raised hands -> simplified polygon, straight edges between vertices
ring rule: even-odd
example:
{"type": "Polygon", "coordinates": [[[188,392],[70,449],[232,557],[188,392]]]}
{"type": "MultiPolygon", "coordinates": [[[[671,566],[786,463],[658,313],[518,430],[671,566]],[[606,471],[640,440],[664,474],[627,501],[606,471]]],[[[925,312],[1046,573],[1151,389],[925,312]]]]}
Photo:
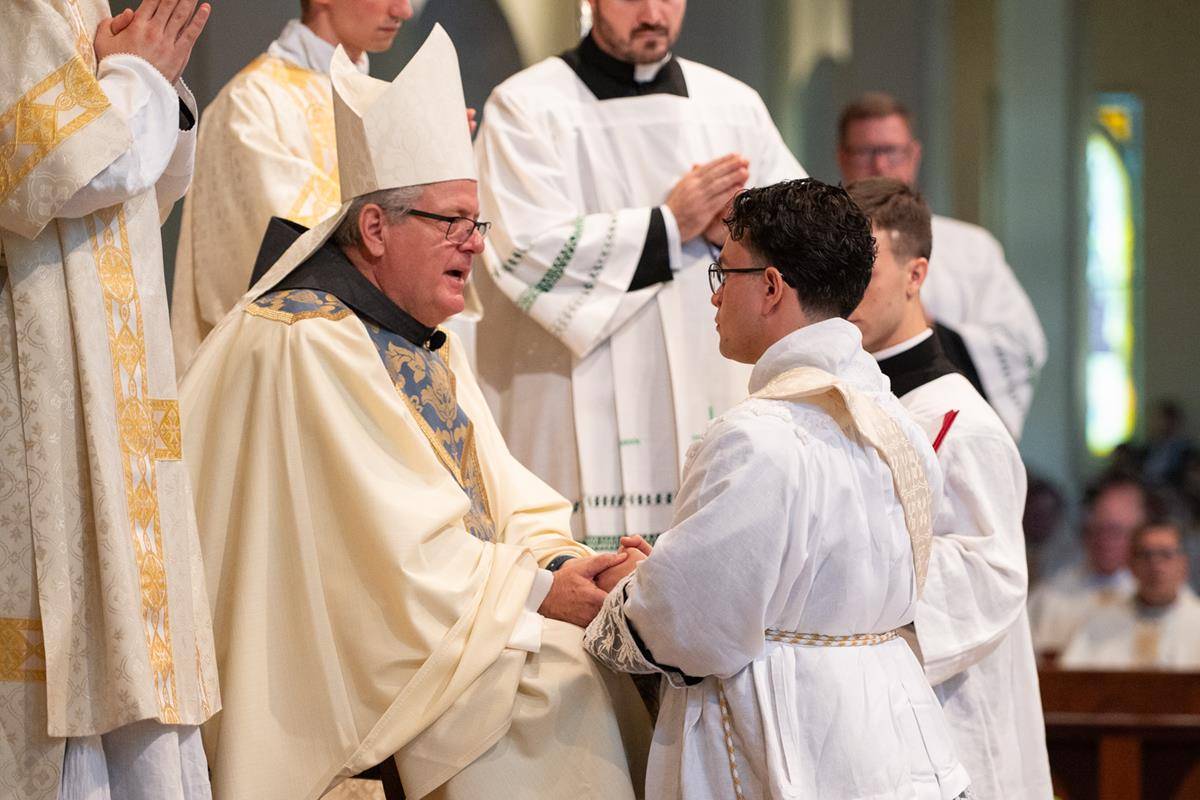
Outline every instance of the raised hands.
{"type": "Polygon", "coordinates": [[[723,228],[720,217],[733,197],[744,188],[749,178],[749,161],[737,154],[731,153],[707,163],[693,166],[670,191],[665,203],[674,215],[682,242],[712,230],[723,242],[724,234],[712,229],[718,224],[723,228]]]}
{"type": "Polygon", "coordinates": [[[210,15],[211,7],[207,2],[196,8],[197,0],[143,0],[136,11],[126,10],[115,18],[103,20],[97,28],[94,47],[98,61],[111,54],[128,53],[141,57],[161,72],[171,84],[179,78],[187,64],[194,46],[210,15]]]}

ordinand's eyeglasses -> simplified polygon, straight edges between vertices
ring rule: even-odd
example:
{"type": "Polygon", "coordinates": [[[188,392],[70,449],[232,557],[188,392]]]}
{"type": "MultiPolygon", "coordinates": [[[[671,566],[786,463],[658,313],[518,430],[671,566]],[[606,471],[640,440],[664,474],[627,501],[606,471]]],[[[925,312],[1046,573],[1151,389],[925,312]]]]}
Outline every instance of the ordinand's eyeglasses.
{"type": "Polygon", "coordinates": [[[445,238],[454,244],[461,245],[468,241],[477,230],[482,238],[486,238],[492,223],[459,216],[448,216],[415,209],[410,209],[407,213],[413,216],[447,223],[445,238]]]}
{"type": "Polygon", "coordinates": [[[764,272],[770,267],[766,266],[751,268],[725,268],[718,262],[712,262],[708,268],[708,279],[711,292],[715,295],[724,284],[727,274],[764,272]]]}

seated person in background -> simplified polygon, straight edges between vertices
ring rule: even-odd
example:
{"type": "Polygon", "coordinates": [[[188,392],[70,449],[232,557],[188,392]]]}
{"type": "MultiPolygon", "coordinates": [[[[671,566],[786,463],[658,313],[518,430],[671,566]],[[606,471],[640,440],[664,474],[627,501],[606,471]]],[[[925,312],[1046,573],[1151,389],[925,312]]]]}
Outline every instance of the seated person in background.
{"type": "Polygon", "coordinates": [[[807,178],[744,191],[733,202],[728,238],[710,274],[721,355],[753,366],[750,397],[716,419],[689,452],[672,526],[649,557],[612,590],[584,639],[589,652],[614,669],[666,678],[645,787],[651,800],[707,800],[731,798],[894,798],[945,800],[965,791],[969,778],[954,753],[945,718],[913,652],[897,630],[913,621],[929,561],[934,498],[941,498],[942,474],[926,436],[888,390],[888,380],[862,346],[861,333],[846,318],[860,302],[870,278],[876,249],[870,223],[844,190],[807,178]]]}
{"type": "Polygon", "coordinates": [[[1139,528],[1133,536],[1130,563],[1137,587],[1134,595],[1093,613],[1071,640],[1061,658],[1061,666],[1066,669],[1151,669],[1200,670],[1200,601],[1188,586],[1188,559],[1182,548],[1183,539],[1180,527],[1172,522],[1150,522],[1139,528]]]}
{"type": "Polygon", "coordinates": [[[1058,571],[1034,587],[1030,594],[1029,613],[1035,651],[1045,656],[1055,656],[1061,652],[1085,618],[1097,608],[1124,599],[1133,591],[1133,579],[1127,567],[1130,536],[1146,520],[1150,498],[1148,490],[1137,478],[1119,474],[1104,477],[1087,491],[1085,500],[1086,508],[1082,531],[1084,558],[1082,562],[1058,571]]]}
{"type": "Polygon", "coordinates": [[[479,221],[475,172],[455,52],[443,29],[438,26],[392,85],[361,74],[340,48],[331,62],[342,194],[348,202],[307,234],[291,228],[295,242],[205,340],[183,384],[182,413],[214,623],[224,709],[204,731],[217,800],[313,800],[346,778],[393,756],[409,800],[493,797],[519,786],[513,797],[631,800],[641,782],[638,758],[650,726],[631,683],[599,668],[581,648],[582,631],[606,597],[591,581],[602,569],[634,560],[626,554],[595,555],[569,537],[570,504],[511,457],[455,338],[436,327],[462,309],[472,258],[480,253],[488,223],[479,221]]]}

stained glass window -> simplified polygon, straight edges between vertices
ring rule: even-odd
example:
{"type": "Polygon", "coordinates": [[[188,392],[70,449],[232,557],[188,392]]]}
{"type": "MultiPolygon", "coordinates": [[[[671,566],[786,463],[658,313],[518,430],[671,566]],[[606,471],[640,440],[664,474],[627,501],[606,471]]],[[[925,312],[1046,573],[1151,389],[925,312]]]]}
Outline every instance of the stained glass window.
{"type": "Polygon", "coordinates": [[[1141,214],[1142,112],[1140,101],[1132,94],[1102,94],[1097,97],[1094,117],[1086,144],[1087,204],[1087,347],[1085,369],[1086,393],[1086,442],[1091,455],[1105,457],[1117,445],[1131,438],[1137,424],[1139,401],[1138,358],[1141,281],[1141,214]]]}

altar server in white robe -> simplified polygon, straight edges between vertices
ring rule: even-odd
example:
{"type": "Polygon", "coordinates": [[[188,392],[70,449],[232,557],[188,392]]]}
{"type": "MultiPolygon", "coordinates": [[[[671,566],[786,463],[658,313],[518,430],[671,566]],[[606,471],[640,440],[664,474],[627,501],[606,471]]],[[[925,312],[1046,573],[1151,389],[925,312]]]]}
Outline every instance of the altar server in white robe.
{"type": "Polygon", "coordinates": [[[747,191],[734,199],[728,240],[712,273],[721,354],[754,365],[748,398],[716,419],[688,455],[675,521],[635,572],[618,583],[586,633],[585,645],[602,662],[633,673],[663,674],[666,680],[647,777],[647,798],[953,798],[964,792],[969,778],[956,758],[943,714],[914,653],[897,631],[913,621],[930,556],[932,500],[941,494],[942,475],[925,435],[907,416],[846,316],[857,306],[869,281],[875,249],[869,223],[842,189],[805,179],[747,191]]]}
{"type": "Polygon", "coordinates": [[[160,223],[187,188],[191,175],[196,105],[180,77],[211,10],[190,0],[149,0],[113,19],[105,0],[10,0],[0,4],[0,797],[27,800],[206,800],[211,795],[197,726],[220,709],[213,642],[190,492],[180,454],[179,420],[162,265],[160,223]]]}
{"type": "Polygon", "coordinates": [[[1081,536],[1082,551],[1078,562],[1067,566],[1035,585],[1030,594],[1029,607],[1034,645],[1037,653],[1052,657],[1060,656],[1084,621],[1097,609],[1127,600],[1135,589],[1135,580],[1129,568],[1130,543],[1134,532],[1151,516],[1157,503],[1147,487],[1136,478],[1121,473],[1102,477],[1087,489],[1085,500],[1086,507],[1081,536]]]}
{"type": "Polygon", "coordinates": [[[684,18],[685,0],[592,2],[593,28],[575,49],[535,65],[499,85],[485,105],[477,146],[481,209],[496,225],[477,282],[486,313],[479,326],[478,361],[481,381],[516,457],[576,504],[573,530],[594,546],[613,547],[621,534],[655,534],[670,524],[683,455],[711,418],[742,398],[748,368],[720,359],[707,319],[705,273],[726,236],[720,220],[731,196],[744,185],[761,185],[805,174],[784,144],[757,92],[729,76],[670,53],[684,18]]]}
{"type": "Polygon", "coordinates": [[[946,358],[928,323],[921,299],[931,252],[939,246],[931,231],[929,209],[916,191],[897,179],[873,178],[851,183],[846,190],[871,221],[878,248],[872,278],[862,301],[849,318],[862,330],[864,348],[875,356],[893,391],[932,443],[944,475],[942,503],[936,517],[927,583],[916,612],[915,635],[926,674],[946,714],[957,751],[972,779],[972,795],[979,800],[1049,799],[1052,792],[1036,664],[1026,607],[1028,578],[1022,521],[1027,477],[1014,441],[993,409],[946,358]]]}
{"type": "Polygon", "coordinates": [[[475,173],[455,49],[440,25],[392,84],[362,75],[340,49],[332,66],[342,195],[353,199],[322,224],[300,236],[203,344],[182,386],[184,429],[214,615],[225,707],[204,730],[216,800],[313,800],[346,778],[393,757],[408,798],[498,797],[631,798],[649,725],[631,682],[600,669],[581,648],[582,630],[605,597],[589,578],[629,558],[623,554],[593,555],[569,536],[569,504],[509,455],[455,338],[435,327],[463,307],[466,282],[488,224],[478,220],[475,173]],[[627,756],[616,708],[628,710],[630,723],[627,756]]]}
{"type": "Polygon", "coordinates": [[[368,69],[368,53],[388,50],[401,24],[413,15],[409,0],[301,0],[302,18],[289,21],[267,50],[239,72],[206,108],[198,143],[195,181],[185,201],[172,290],[172,329],[177,363],[185,370],[202,340],[248,289],[260,244],[271,217],[282,217],[309,228],[337,210],[341,204],[329,67],[336,46],[341,43],[364,75],[368,69]]]}
{"type": "Polygon", "coordinates": [[[1189,567],[1179,526],[1171,522],[1153,521],[1143,525],[1133,534],[1130,563],[1137,583],[1136,592],[1128,598],[1094,611],[1070,641],[1061,659],[1063,669],[1122,670],[1126,669],[1200,671],[1200,601],[1187,584],[1189,567]]]}
{"type": "MultiPolygon", "coordinates": [[[[946,354],[994,408],[1015,439],[1019,439],[1040,372],[1047,357],[1045,337],[1034,307],[1005,259],[1001,245],[988,231],[978,226],[936,214],[932,218],[934,247],[928,278],[922,292],[923,303],[946,354]]],[[[921,159],[921,144],[914,136],[914,118],[907,108],[888,94],[870,92],[849,105],[840,114],[838,133],[838,162],[844,182],[870,177],[891,177],[915,187],[921,159]]]]}

